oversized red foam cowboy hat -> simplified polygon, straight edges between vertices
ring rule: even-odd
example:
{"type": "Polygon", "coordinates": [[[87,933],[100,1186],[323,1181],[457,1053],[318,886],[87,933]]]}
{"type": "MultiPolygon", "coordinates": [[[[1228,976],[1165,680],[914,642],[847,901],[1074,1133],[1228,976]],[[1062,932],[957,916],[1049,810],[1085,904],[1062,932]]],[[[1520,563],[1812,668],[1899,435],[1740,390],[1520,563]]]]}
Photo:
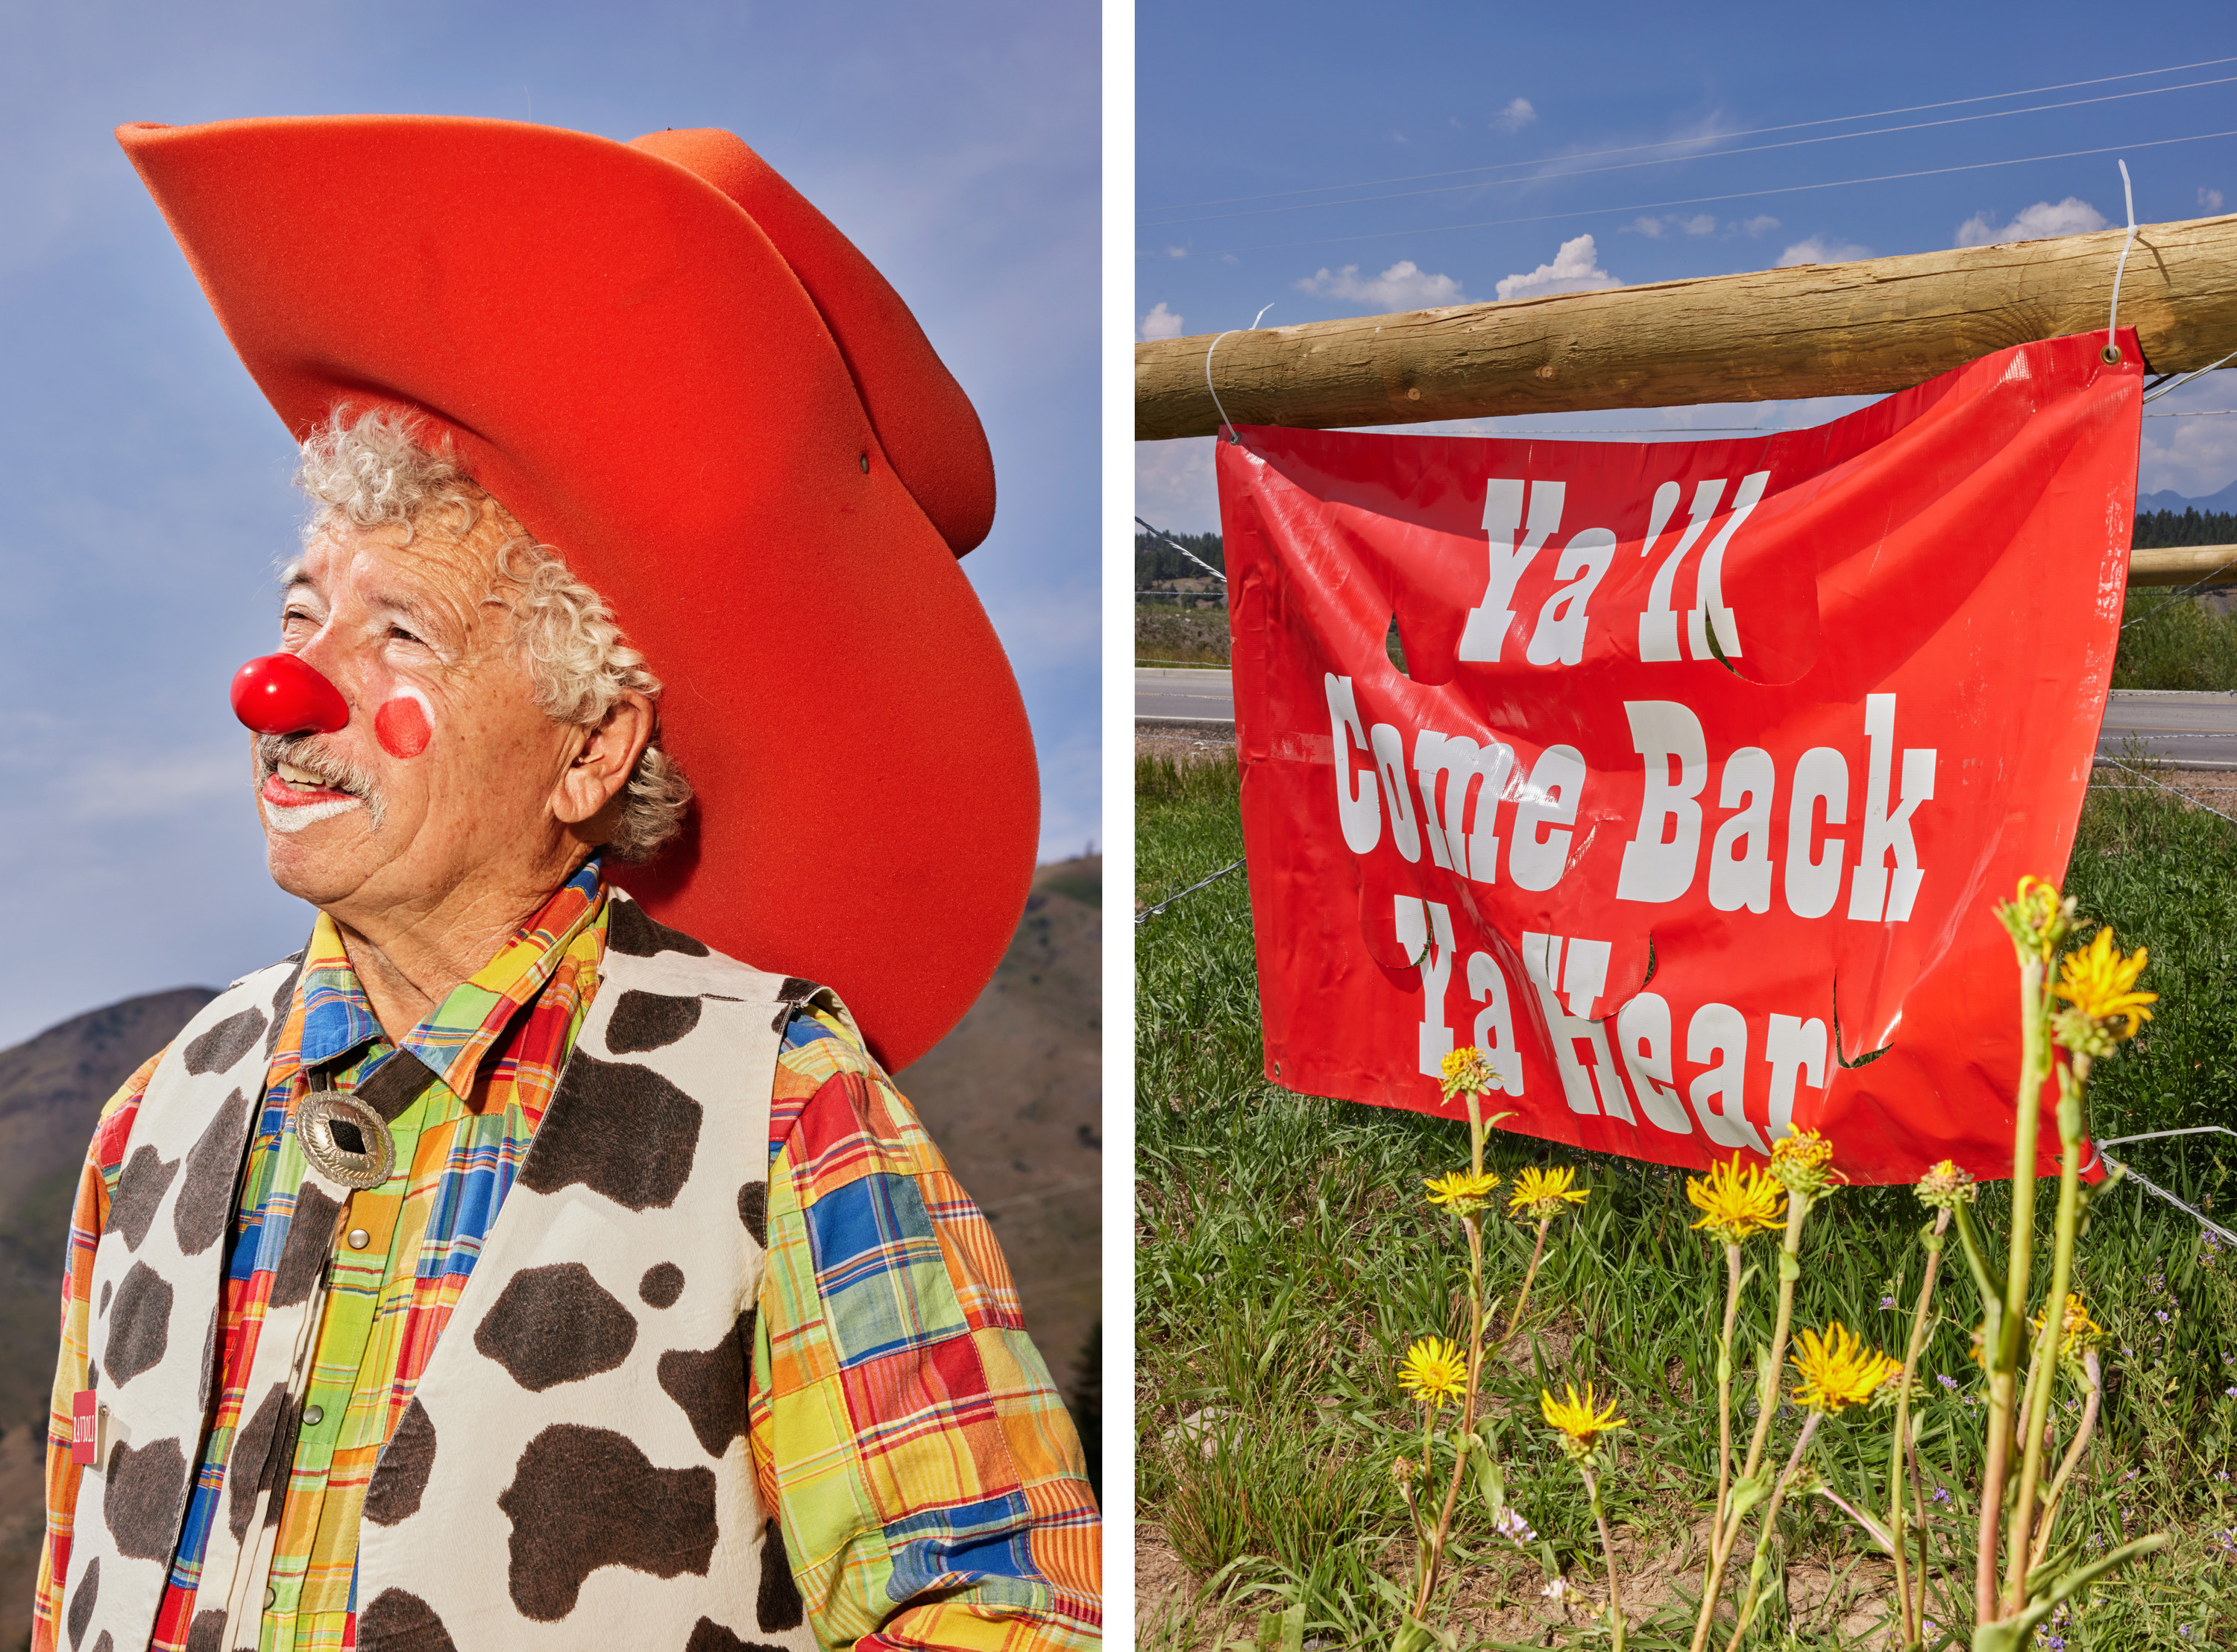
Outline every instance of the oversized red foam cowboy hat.
{"type": "Polygon", "coordinates": [[[605,597],[663,684],[663,739],[698,790],[693,832],[620,880],[661,920],[759,967],[826,983],[843,995],[888,1068],[906,1066],[961,1017],[1006,949],[1026,898],[1038,837],[1038,780],[1026,713],[1006,655],[956,559],[986,536],[994,507],[992,460],[977,415],[898,295],[855,247],[737,137],[716,130],[656,132],[632,143],[498,120],[355,115],[127,127],[117,132],[247,370],[299,440],[338,406],[398,405],[452,440],[478,481],[605,597]]]}

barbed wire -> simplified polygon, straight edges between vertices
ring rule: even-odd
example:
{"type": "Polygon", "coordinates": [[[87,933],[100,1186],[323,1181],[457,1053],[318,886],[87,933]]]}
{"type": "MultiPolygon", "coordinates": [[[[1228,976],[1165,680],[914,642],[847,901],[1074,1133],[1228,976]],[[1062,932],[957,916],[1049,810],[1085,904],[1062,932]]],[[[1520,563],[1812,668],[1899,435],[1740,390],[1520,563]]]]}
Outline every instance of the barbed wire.
{"type": "Polygon", "coordinates": [[[1222,570],[1214,567],[1170,535],[1150,524],[1138,515],[1133,518],[1138,525],[1153,537],[1162,540],[1224,583],[1228,578],[1222,570]]]}

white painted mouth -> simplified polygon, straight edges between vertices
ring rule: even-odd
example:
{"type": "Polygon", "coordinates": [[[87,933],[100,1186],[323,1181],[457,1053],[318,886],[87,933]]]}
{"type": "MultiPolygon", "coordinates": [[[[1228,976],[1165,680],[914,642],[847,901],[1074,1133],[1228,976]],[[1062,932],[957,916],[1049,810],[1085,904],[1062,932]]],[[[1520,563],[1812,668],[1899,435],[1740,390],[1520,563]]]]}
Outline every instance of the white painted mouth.
{"type": "Polygon", "coordinates": [[[281,807],[260,798],[260,805],[267,825],[274,830],[291,833],[302,830],[310,825],[335,816],[347,810],[363,806],[360,799],[347,797],[307,805],[281,807]]]}

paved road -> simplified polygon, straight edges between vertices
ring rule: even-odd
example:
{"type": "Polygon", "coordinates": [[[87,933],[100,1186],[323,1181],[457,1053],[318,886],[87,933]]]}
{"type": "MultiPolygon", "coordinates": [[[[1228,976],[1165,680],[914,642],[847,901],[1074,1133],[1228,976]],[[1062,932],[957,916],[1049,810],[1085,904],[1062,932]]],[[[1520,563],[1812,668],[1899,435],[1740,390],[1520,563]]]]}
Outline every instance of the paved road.
{"type": "Polygon", "coordinates": [[[2111,696],[2097,747],[2100,756],[2117,756],[2128,735],[2141,735],[2156,756],[2179,768],[2237,771],[2237,694],[2167,694],[2147,691],[2123,691],[2111,696]]]}
{"type": "Polygon", "coordinates": [[[1135,715],[1138,720],[1216,721],[1231,722],[1234,715],[1231,674],[1226,670],[1137,667],[1135,673],[1135,715]]]}
{"type": "MultiPolygon", "coordinates": [[[[2160,758],[2181,768],[2237,770],[2237,694],[2189,694],[2122,690],[2111,696],[2098,747],[2101,756],[2116,756],[2129,734],[2141,735],[2160,758]]],[[[1135,714],[1138,720],[1232,721],[1233,702],[1230,674],[1224,670],[1138,667],[1135,675],[1135,714]]]]}

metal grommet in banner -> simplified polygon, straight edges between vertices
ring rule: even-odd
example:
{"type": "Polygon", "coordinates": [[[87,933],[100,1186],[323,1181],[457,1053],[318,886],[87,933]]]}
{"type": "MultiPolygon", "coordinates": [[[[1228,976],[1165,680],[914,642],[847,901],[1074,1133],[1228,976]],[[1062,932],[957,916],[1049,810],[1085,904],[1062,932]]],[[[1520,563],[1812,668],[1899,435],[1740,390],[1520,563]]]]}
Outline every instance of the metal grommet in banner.
{"type": "Polygon", "coordinates": [[[370,1107],[346,1092],[318,1089],[307,1095],[297,1109],[294,1127],[307,1159],[317,1171],[342,1186],[361,1190],[379,1187],[389,1178],[395,1162],[394,1143],[385,1120],[370,1107]]]}
{"type": "Polygon", "coordinates": [[[2106,365],[2119,365],[2122,360],[2122,353],[2116,346],[2108,344],[2101,352],[2101,358],[2106,365]]]}

